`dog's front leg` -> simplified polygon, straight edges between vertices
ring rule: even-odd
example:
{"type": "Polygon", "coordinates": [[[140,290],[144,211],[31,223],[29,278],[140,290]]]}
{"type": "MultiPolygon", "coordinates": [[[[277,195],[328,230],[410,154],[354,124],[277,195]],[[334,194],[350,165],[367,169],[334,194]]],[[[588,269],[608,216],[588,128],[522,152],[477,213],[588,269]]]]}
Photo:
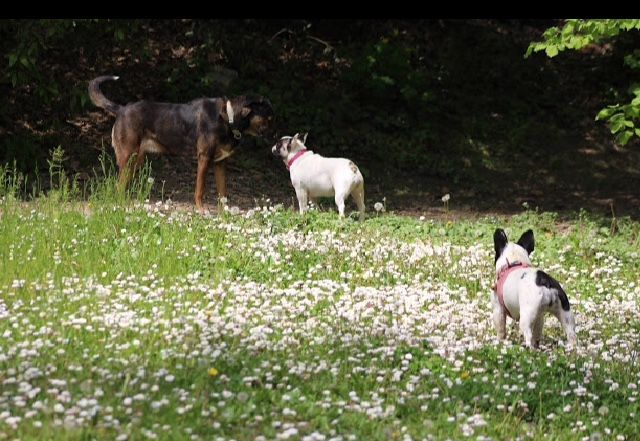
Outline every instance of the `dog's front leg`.
{"type": "Polygon", "coordinates": [[[215,179],[217,192],[219,197],[227,197],[226,178],[226,161],[222,161],[216,162],[214,164],[214,177],[215,179]]]}
{"type": "Polygon", "coordinates": [[[203,198],[205,187],[206,176],[211,158],[205,153],[198,153],[198,164],[196,181],[195,196],[195,204],[198,211],[202,214],[204,214],[203,198]]]}
{"type": "Polygon", "coordinates": [[[295,190],[299,205],[299,210],[300,214],[303,214],[308,208],[308,194],[306,190],[300,187],[296,187],[295,190]]]}
{"type": "Polygon", "coordinates": [[[495,328],[499,339],[503,341],[506,337],[506,315],[497,297],[495,290],[492,294],[492,301],[493,313],[492,315],[495,328]]]}

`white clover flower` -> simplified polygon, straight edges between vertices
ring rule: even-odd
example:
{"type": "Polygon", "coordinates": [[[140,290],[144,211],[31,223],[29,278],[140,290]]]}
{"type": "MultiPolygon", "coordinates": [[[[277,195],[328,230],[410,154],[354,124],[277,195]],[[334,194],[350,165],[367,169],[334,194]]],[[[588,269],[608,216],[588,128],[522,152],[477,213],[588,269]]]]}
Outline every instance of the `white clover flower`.
{"type": "Polygon", "coordinates": [[[379,202],[376,202],[374,205],[374,210],[375,208],[376,212],[383,212],[385,211],[385,207],[384,207],[383,203],[379,202]]]}
{"type": "Polygon", "coordinates": [[[238,215],[240,212],[240,208],[236,206],[234,206],[229,209],[230,214],[234,215],[238,215]]]}
{"type": "Polygon", "coordinates": [[[149,177],[148,176],[147,181],[149,184],[153,184],[154,183],[154,179],[153,177],[149,177]]]}
{"type": "Polygon", "coordinates": [[[222,205],[227,205],[228,200],[226,196],[225,198],[224,196],[220,198],[219,201],[222,205]]]}
{"type": "Polygon", "coordinates": [[[450,194],[446,193],[448,194],[446,194],[441,198],[443,202],[447,203],[450,199],[450,194]]]}

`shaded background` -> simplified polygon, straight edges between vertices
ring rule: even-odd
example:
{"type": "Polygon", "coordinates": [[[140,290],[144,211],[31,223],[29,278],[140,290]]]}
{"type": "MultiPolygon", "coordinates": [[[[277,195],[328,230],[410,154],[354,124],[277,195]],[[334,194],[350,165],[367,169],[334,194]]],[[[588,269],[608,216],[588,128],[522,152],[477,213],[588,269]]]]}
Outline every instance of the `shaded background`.
{"type": "MultiPolygon", "coordinates": [[[[121,104],[142,99],[185,102],[198,97],[258,93],[268,97],[275,106],[278,136],[309,130],[308,147],[325,156],[347,156],[360,166],[364,175],[368,211],[384,197],[389,211],[435,214],[443,208],[442,195],[451,194],[450,208],[471,213],[510,213],[522,211],[524,203],[544,211],[575,212],[582,208],[595,213],[640,216],[640,147],[636,138],[623,149],[617,146],[605,125],[593,119],[602,107],[626,99],[626,89],[634,79],[622,57],[640,42],[635,34],[623,35],[616,43],[589,47],[579,53],[565,52],[551,60],[540,53],[524,59],[528,43],[540,39],[545,28],[562,23],[554,20],[20,20],[0,21],[0,49],[3,55],[0,116],[0,164],[14,161],[23,172],[46,175],[50,149],[64,147],[68,174],[85,181],[94,175],[101,149],[113,156],[109,138],[114,117],[91,104],[86,91],[88,81],[101,74],[119,75],[121,80],[103,84],[104,95],[121,104]]],[[[271,156],[269,142],[247,138],[230,161],[229,186],[230,203],[246,209],[262,199],[294,205],[294,194],[284,164],[271,156]]],[[[192,205],[195,179],[195,155],[181,158],[150,156],[156,183],[153,195],[192,205]]],[[[208,179],[207,202],[211,203],[216,190],[211,174],[208,179]]]]}

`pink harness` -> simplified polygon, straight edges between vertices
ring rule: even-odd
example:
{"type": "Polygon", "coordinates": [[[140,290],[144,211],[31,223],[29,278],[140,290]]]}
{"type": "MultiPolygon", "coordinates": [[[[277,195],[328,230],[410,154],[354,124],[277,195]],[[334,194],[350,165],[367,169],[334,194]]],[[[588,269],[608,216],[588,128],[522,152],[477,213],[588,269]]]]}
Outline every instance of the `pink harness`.
{"type": "Polygon", "coordinates": [[[310,150],[303,149],[299,151],[298,151],[291,160],[288,161],[287,165],[287,169],[290,169],[295,161],[301,156],[308,152],[310,150]]]}
{"type": "Polygon", "coordinates": [[[506,307],[504,301],[504,285],[509,275],[514,271],[518,269],[525,268],[529,267],[529,265],[518,262],[506,265],[499,271],[496,283],[493,288],[496,293],[498,297],[499,302],[503,309],[509,317],[513,319],[513,318],[509,311],[506,307]]]}

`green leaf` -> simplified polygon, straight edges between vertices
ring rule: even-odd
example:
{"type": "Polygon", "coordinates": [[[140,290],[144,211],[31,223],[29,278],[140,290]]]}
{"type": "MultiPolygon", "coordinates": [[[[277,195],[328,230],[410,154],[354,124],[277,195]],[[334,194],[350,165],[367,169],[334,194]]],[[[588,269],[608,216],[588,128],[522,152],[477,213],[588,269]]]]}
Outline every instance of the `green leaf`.
{"type": "Polygon", "coordinates": [[[17,58],[17,54],[13,53],[11,54],[9,54],[9,67],[11,67],[16,63],[18,56],[17,58]]]}
{"type": "Polygon", "coordinates": [[[633,135],[633,133],[634,132],[625,130],[617,135],[617,140],[622,146],[626,145],[633,135]]]}
{"type": "Polygon", "coordinates": [[[548,57],[552,58],[558,55],[558,50],[557,46],[553,45],[551,45],[546,47],[545,52],[548,57]]]}
{"type": "Polygon", "coordinates": [[[595,119],[596,120],[600,120],[607,119],[612,115],[615,110],[616,109],[608,108],[604,108],[606,109],[602,109],[597,115],[595,119]]]}
{"type": "Polygon", "coordinates": [[[625,127],[625,120],[621,118],[614,118],[622,114],[618,114],[613,116],[610,121],[610,130],[613,134],[617,133],[625,127]]]}

